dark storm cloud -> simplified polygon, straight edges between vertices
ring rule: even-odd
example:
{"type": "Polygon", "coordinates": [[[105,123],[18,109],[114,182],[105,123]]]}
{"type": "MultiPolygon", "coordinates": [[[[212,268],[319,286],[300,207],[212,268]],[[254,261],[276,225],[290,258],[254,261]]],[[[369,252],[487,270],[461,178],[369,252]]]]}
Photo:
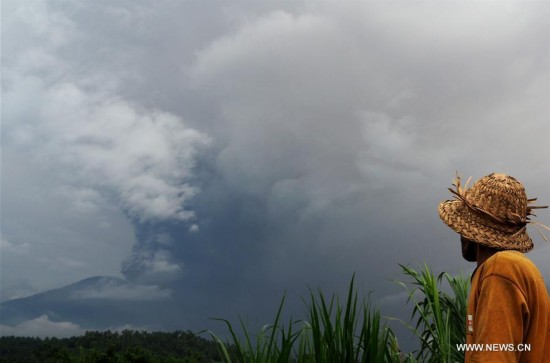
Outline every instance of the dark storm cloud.
{"type": "MultiPolygon", "coordinates": [[[[87,211],[90,224],[100,224],[101,215],[127,216],[135,232],[134,247],[121,256],[123,276],[139,286],[133,296],[126,287],[115,291],[132,297],[150,289],[167,293],[195,315],[181,320],[199,327],[207,316],[247,313],[266,318],[285,288],[295,296],[290,309],[298,309],[307,285],[320,286],[327,291],[343,288],[354,271],[363,289],[375,289],[387,304],[402,304],[400,290],[387,280],[399,276],[398,263],[414,264],[425,260],[437,270],[455,272],[469,268],[459,260],[457,237],[440,223],[436,213],[436,203],[445,198],[456,169],[476,178],[496,170],[518,176],[531,195],[550,201],[546,183],[550,173],[543,165],[550,150],[546,140],[550,131],[547,120],[550,78],[548,32],[549,5],[533,3],[480,4],[440,3],[319,3],[277,4],[173,2],[65,3],[10,4],[8,10],[20,15],[8,25],[25,31],[7,41],[3,89],[8,120],[3,127],[11,140],[3,145],[3,157],[13,164],[18,152],[34,162],[17,173],[3,175],[14,194],[16,182],[36,173],[43,178],[31,185],[46,209],[50,203],[65,204],[48,196],[48,186],[57,185],[81,212],[87,211]],[[33,99],[31,108],[24,105],[28,97],[33,99]],[[36,162],[38,154],[49,156],[36,162]]],[[[20,232],[24,227],[13,223],[3,230],[3,248],[11,254],[34,253],[35,243],[20,232]]],[[[539,244],[531,256],[537,261],[550,253],[550,246],[539,244]]],[[[52,248],[62,250],[72,242],[45,241],[52,248]]],[[[101,273],[98,258],[87,262],[101,273]]],[[[14,265],[7,273],[25,270],[14,265]]],[[[23,207],[10,221],[27,212],[23,207]]],[[[69,221],[63,213],[55,222],[69,221]]],[[[68,251],[64,257],[73,258],[78,254],[68,251]]]]}

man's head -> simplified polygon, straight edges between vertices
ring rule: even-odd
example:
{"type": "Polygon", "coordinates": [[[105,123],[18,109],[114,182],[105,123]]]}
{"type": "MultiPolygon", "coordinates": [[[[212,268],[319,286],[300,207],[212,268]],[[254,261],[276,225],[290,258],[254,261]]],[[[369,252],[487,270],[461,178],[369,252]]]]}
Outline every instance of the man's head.
{"type": "Polygon", "coordinates": [[[534,199],[528,199],[523,185],[514,178],[505,174],[493,173],[480,179],[470,188],[461,185],[461,180],[457,177],[454,185],[457,190],[449,189],[455,196],[455,200],[448,200],[439,204],[439,214],[444,223],[461,235],[463,256],[468,260],[474,259],[472,250],[477,249],[476,244],[486,247],[501,250],[515,250],[528,253],[533,247],[533,243],[527,232],[526,226],[530,221],[531,210],[539,207],[529,205],[534,199]]]}

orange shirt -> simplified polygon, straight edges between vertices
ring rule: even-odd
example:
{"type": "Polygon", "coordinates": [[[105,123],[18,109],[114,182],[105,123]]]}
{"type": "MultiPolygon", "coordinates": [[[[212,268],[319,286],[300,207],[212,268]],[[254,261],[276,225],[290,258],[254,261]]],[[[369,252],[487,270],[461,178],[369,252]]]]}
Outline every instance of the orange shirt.
{"type": "Polygon", "coordinates": [[[502,363],[508,362],[537,363],[550,362],[550,300],[541,274],[535,265],[522,253],[515,251],[501,251],[493,255],[474,271],[468,303],[466,324],[466,344],[483,344],[474,351],[470,348],[465,354],[465,362],[502,363]]]}

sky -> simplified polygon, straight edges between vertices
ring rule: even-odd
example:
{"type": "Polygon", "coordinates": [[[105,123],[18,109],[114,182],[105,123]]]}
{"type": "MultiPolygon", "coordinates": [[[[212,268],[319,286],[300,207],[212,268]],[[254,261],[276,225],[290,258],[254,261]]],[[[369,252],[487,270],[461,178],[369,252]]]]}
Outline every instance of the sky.
{"type": "MultiPolygon", "coordinates": [[[[354,273],[362,291],[374,290],[377,301],[391,312],[403,312],[406,293],[391,280],[403,278],[398,263],[416,267],[425,262],[436,271],[470,274],[474,266],[461,259],[458,236],[438,220],[437,203],[452,197],[448,191],[456,172],[477,179],[492,172],[506,172],[524,183],[529,197],[539,197],[540,204],[549,204],[550,106],[550,4],[545,2],[422,2],[296,1],[292,2],[220,1],[7,1],[2,1],[2,78],[0,299],[5,302],[62,287],[96,275],[114,278],[74,292],[72,298],[90,303],[112,300],[150,304],[164,302],[179,311],[181,328],[201,329],[212,315],[234,320],[240,314],[268,323],[286,290],[289,313],[299,311],[309,286],[329,292],[344,290],[354,273]]],[[[88,328],[85,317],[53,316],[43,313],[24,321],[2,322],[4,333],[28,335],[73,334],[88,328]]],[[[528,254],[549,280],[550,245],[531,230],[536,249],[528,254]]],[[[113,312],[111,327],[175,328],[175,324],[116,320],[113,312]]],[[[550,215],[541,211],[538,219],[548,225],[550,215]]]]}

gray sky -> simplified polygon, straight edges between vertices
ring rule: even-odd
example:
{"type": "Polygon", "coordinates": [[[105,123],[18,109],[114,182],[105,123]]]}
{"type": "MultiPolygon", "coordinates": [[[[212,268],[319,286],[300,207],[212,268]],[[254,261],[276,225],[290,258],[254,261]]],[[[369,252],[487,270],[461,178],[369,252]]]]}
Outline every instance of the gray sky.
{"type": "MultiPolygon", "coordinates": [[[[382,302],[403,310],[401,291],[388,280],[400,277],[399,263],[415,266],[425,261],[437,271],[470,272],[473,266],[460,260],[457,236],[438,220],[437,202],[451,197],[447,190],[457,170],[476,179],[495,170],[513,175],[525,184],[529,196],[550,204],[548,156],[550,128],[550,3],[537,2],[377,2],[77,1],[2,1],[2,159],[1,300],[8,300],[63,286],[91,276],[106,275],[124,278],[130,285],[107,284],[77,293],[79,299],[108,298],[155,301],[169,297],[184,303],[196,326],[213,313],[229,318],[248,313],[263,318],[274,311],[285,288],[298,300],[307,294],[307,286],[318,286],[329,292],[344,288],[354,271],[363,290],[375,289],[382,302]]],[[[9,332],[74,331],[87,328],[79,322],[43,315],[7,328],[9,332]]],[[[536,247],[529,255],[549,279],[550,246],[531,231],[536,247]]],[[[550,217],[542,210],[540,221],[548,223],[550,217]]]]}

